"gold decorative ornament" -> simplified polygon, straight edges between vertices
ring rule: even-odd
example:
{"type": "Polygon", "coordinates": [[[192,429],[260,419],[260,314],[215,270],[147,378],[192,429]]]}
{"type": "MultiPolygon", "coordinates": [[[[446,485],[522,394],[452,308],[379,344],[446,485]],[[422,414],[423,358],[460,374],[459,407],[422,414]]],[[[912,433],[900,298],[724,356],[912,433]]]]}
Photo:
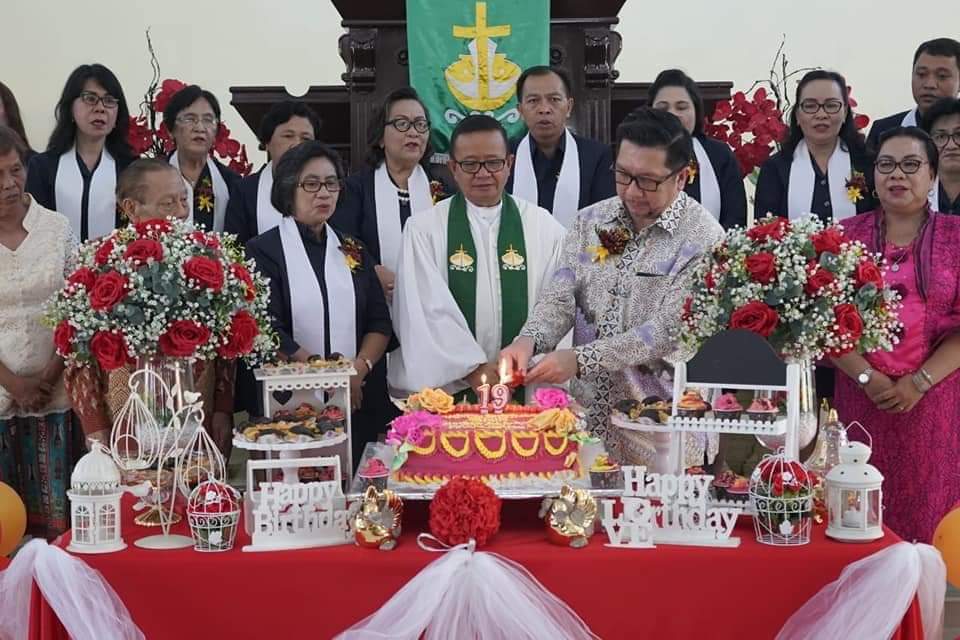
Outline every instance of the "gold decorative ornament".
{"type": "Polygon", "coordinates": [[[594,526],[597,516],[597,503],[591,494],[583,489],[575,489],[565,484],[561,488],[559,497],[548,497],[543,500],[538,516],[544,520],[548,540],[552,543],[575,548],[581,548],[586,546],[594,532],[594,526]]]}
{"type": "Polygon", "coordinates": [[[388,551],[394,549],[401,534],[401,526],[403,507],[403,502],[396,494],[389,490],[381,492],[369,485],[351,522],[354,532],[354,539],[356,544],[361,547],[388,551]]]}

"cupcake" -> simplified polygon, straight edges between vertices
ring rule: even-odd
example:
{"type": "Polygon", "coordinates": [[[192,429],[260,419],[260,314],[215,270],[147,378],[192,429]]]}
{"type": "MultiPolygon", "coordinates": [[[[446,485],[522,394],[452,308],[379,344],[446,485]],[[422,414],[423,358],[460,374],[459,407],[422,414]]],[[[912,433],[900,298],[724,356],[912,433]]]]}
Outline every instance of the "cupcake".
{"type": "Polygon", "coordinates": [[[641,403],[631,399],[625,399],[616,403],[615,409],[626,416],[631,420],[635,420],[640,417],[640,413],[641,403]]]}
{"type": "Polygon", "coordinates": [[[700,393],[696,390],[691,389],[684,392],[677,405],[678,414],[682,417],[695,418],[702,418],[707,410],[709,410],[710,405],[704,401],[700,393]]]}
{"type": "Polygon", "coordinates": [[[370,486],[374,487],[379,491],[384,491],[386,488],[389,471],[387,467],[381,459],[373,457],[367,460],[367,462],[357,474],[364,481],[363,490],[370,486]]]}
{"type": "Polygon", "coordinates": [[[618,480],[620,476],[620,470],[619,465],[610,461],[606,454],[601,454],[596,457],[590,469],[591,486],[595,489],[616,489],[618,486],[618,480]]]}
{"type": "Polygon", "coordinates": [[[640,412],[640,416],[649,419],[655,423],[660,424],[665,424],[669,418],[671,410],[671,405],[669,401],[663,399],[658,396],[650,396],[641,401],[640,412]]]}
{"type": "Polygon", "coordinates": [[[735,475],[730,483],[726,488],[726,496],[729,501],[746,503],[749,499],[749,482],[746,477],[735,475]]]}
{"type": "Polygon", "coordinates": [[[727,470],[722,472],[715,477],[711,484],[712,492],[716,500],[723,500],[727,499],[727,491],[735,476],[731,471],[727,470]]]}
{"type": "Polygon", "coordinates": [[[741,417],[743,410],[742,406],[734,393],[723,393],[713,404],[713,410],[714,414],[717,419],[732,420],[737,420],[741,417]]]}
{"type": "Polygon", "coordinates": [[[767,398],[754,398],[747,410],[748,417],[752,420],[760,422],[775,422],[778,416],[778,410],[773,401],[767,398]]]}

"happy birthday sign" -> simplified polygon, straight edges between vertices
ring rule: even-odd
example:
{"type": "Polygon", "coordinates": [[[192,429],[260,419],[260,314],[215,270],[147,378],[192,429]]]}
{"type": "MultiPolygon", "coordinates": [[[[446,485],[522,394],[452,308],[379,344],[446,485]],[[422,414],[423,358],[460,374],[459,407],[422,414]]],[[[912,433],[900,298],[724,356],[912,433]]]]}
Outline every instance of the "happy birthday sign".
{"type": "Polygon", "coordinates": [[[708,475],[677,475],[648,473],[645,466],[623,466],[624,492],[621,500],[623,508],[619,516],[614,515],[615,499],[601,499],[602,509],[601,521],[609,539],[607,546],[627,548],[651,548],[658,544],[735,547],[739,545],[740,539],[730,537],[738,516],[743,510],[739,508],[709,504],[709,488],[714,476],[708,475]]]}

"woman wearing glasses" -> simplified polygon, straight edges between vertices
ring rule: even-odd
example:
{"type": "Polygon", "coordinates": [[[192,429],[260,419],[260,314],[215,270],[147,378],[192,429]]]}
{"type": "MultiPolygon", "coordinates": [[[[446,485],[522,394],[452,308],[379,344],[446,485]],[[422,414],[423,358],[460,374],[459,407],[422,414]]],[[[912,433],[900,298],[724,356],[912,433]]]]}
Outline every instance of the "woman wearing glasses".
{"type": "Polygon", "coordinates": [[[115,75],[101,64],[90,64],[77,67],[68,78],[56,107],[56,124],[45,151],[33,157],[29,164],[26,189],[42,207],[58,211],[70,221],[73,234],[82,241],[107,235],[120,224],[115,193],[118,175],[134,158],[127,140],[129,115],[122,88],[115,75]]]}
{"type": "Polygon", "coordinates": [[[884,278],[898,290],[903,304],[898,316],[905,327],[893,352],[849,353],[833,361],[845,375],[837,375],[836,404],[842,421],[860,420],[872,435],[872,461],[884,475],[884,522],[905,539],[929,542],[939,519],[960,500],[960,483],[955,481],[956,461],[960,453],[960,433],[955,424],[960,411],[960,271],[960,218],[931,210],[927,197],[938,171],[938,150],[929,136],[918,127],[896,128],[881,135],[874,174],[880,209],[843,221],[847,237],[865,243],[870,251],[882,254],[890,266],[884,278]]]}
{"type": "Polygon", "coordinates": [[[435,201],[433,190],[451,192],[445,184],[432,180],[427,164],[432,152],[429,144],[430,126],[424,106],[415,90],[404,86],[390,93],[373,116],[369,129],[369,151],[366,168],[348,178],[333,224],[362,240],[376,260],[376,271],[389,302],[392,298],[401,242],[401,232],[411,215],[432,207],[435,201]]]}
{"type": "Polygon", "coordinates": [[[953,98],[947,98],[934,103],[923,119],[923,127],[930,135],[938,150],[939,156],[938,177],[931,190],[928,199],[932,208],[942,213],[960,215],[960,100],[953,98]]]}
{"type": "Polygon", "coordinates": [[[324,143],[309,140],[286,152],[275,169],[271,198],[272,204],[283,216],[278,226],[247,243],[247,252],[270,282],[269,311],[280,339],[279,351],[289,359],[304,362],[313,354],[328,356],[338,353],[352,360],[358,373],[351,380],[351,397],[354,409],[354,460],[358,460],[366,442],[375,441],[378,432],[385,432],[385,422],[378,422],[372,413],[387,401],[384,368],[374,368],[384,353],[392,333],[389,311],[374,267],[376,262],[358,241],[328,224],[341,194],[343,172],[339,156],[324,143]]]}
{"type": "Polygon", "coordinates": [[[845,79],[836,72],[817,70],[807,73],[798,84],[794,105],[791,113],[789,135],[781,150],[762,165],[757,184],[755,199],[755,219],[771,213],[792,219],[808,213],[816,214],[825,222],[837,221],[873,209],[874,201],[865,179],[871,170],[861,134],[857,132],[848,103],[848,91],[845,79]]]}
{"type": "Polygon", "coordinates": [[[199,226],[207,230],[223,232],[227,206],[239,183],[241,177],[211,157],[220,124],[221,112],[219,103],[212,93],[195,85],[189,85],[172,96],[163,113],[163,121],[173,138],[176,149],[169,159],[170,163],[179,169],[188,187],[191,210],[191,219],[199,226]]]}

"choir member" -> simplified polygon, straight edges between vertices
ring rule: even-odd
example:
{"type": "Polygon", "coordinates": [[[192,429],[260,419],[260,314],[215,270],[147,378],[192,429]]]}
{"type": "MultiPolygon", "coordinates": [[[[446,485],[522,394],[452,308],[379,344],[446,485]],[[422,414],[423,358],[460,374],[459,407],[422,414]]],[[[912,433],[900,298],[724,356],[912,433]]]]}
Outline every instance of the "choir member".
{"type": "Polygon", "coordinates": [[[932,186],[928,199],[932,208],[942,213],[960,215],[960,99],[946,98],[935,103],[926,113],[923,120],[923,128],[931,137],[938,150],[939,156],[939,166],[938,175],[932,186]]]}

